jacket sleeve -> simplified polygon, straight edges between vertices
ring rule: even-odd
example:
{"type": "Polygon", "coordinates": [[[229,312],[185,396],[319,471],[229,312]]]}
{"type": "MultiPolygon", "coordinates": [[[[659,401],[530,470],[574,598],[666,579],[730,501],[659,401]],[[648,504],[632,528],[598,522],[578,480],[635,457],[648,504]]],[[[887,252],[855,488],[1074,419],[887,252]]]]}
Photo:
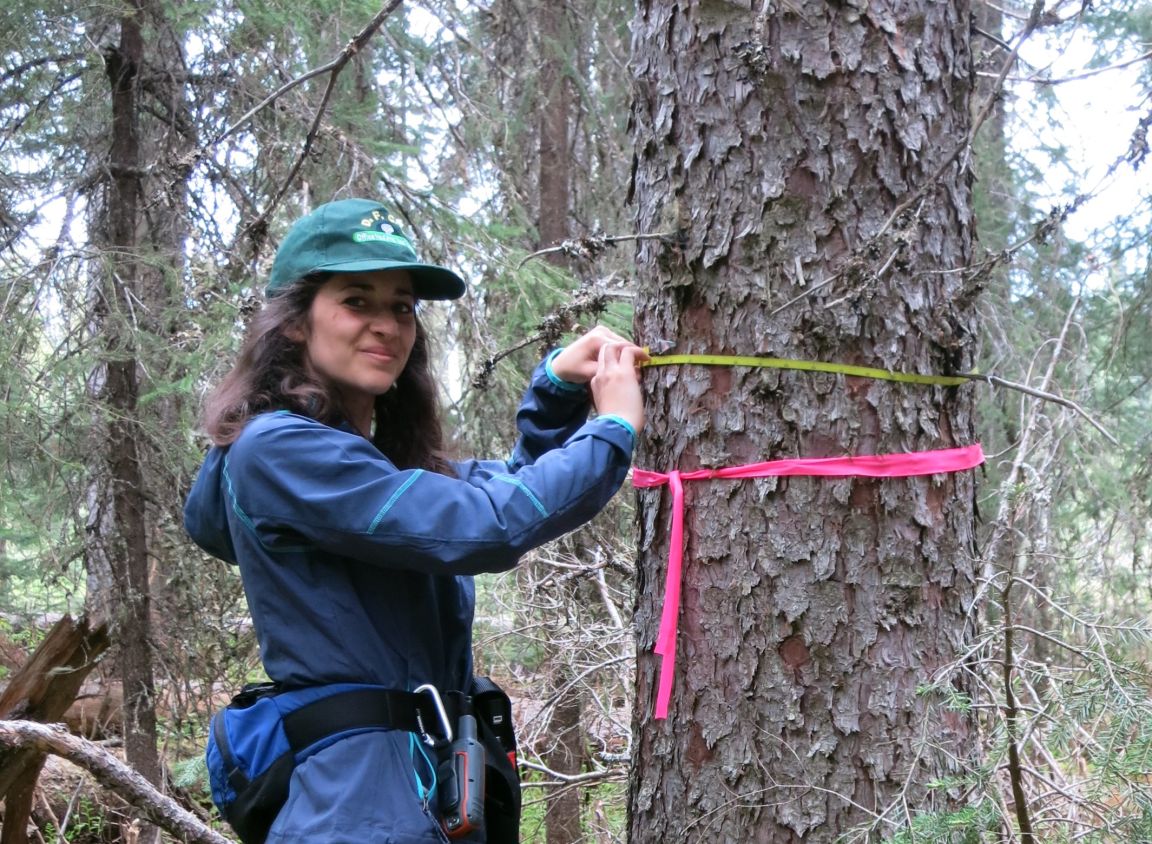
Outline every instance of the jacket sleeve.
{"type": "Polygon", "coordinates": [[[570,531],[592,518],[621,487],[630,463],[634,436],[625,424],[606,416],[582,424],[563,444],[539,454],[533,463],[499,473],[491,462],[464,480],[421,470],[399,470],[364,438],[294,414],[280,413],[255,418],[229,450],[224,468],[224,483],[233,513],[269,552],[301,552],[313,548],[374,564],[446,574],[467,574],[511,568],[524,552],[570,531]]]}
{"type": "Polygon", "coordinates": [[[564,444],[585,422],[592,408],[588,386],[564,381],[554,374],[550,365],[552,360],[561,349],[556,349],[535,368],[517,414],[516,421],[519,436],[509,461],[475,460],[459,461],[453,464],[461,478],[467,479],[485,477],[486,475],[513,472],[534,462],[541,455],[564,444]]]}
{"type": "Polygon", "coordinates": [[[517,414],[516,421],[520,436],[509,465],[512,471],[533,463],[543,454],[566,443],[586,421],[591,409],[590,390],[586,385],[567,382],[555,375],[551,368],[551,362],[560,350],[552,351],[535,369],[517,414]]]}

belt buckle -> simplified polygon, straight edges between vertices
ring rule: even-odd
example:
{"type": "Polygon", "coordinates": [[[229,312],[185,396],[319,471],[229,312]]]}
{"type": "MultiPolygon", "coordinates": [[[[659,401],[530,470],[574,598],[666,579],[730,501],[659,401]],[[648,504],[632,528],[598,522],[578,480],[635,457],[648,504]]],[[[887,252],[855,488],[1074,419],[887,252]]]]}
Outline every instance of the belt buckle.
{"type": "Polygon", "coordinates": [[[433,684],[424,684],[414,689],[414,694],[426,694],[432,699],[444,736],[443,740],[438,740],[429,733],[425,724],[421,709],[418,704],[415,709],[415,714],[420,737],[429,747],[434,748],[450,745],[454,739],[454,734],[439,692],[433,684]]]}

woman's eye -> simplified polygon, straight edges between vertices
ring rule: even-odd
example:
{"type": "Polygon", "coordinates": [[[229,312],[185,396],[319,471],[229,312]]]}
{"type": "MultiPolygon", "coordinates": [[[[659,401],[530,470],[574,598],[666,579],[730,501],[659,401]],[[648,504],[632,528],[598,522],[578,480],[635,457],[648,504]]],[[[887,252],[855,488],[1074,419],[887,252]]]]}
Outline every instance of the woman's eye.
{"type": "Polygon", "coordinates": [[[360,308],[364,307],[366,303],[364,297],[355,296],[344,299],[343,305],[353,308],[360,308]]]}
{"type": "Polygon", "coordinates": [[[414,313],[414,307],[412,303],[406,302],[396,303],[394,307],[395,314],[408,315],[414,313]]]}

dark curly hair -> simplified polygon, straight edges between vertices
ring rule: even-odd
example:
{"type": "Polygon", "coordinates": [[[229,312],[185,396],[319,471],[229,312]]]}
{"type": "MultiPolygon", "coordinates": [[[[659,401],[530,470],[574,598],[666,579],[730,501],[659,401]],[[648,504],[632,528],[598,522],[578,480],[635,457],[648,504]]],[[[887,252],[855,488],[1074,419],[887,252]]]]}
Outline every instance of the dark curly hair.
{"type": "MultiPolygon", "coordinates": [[[[252,319],[235,365],[206,400],[202,424],[216,446],[227,446],[236,440],[249,420],[260,413],[286,409],[327,424],[337,424],[346,417],[338,396],[313,370],[305,353],[306,344],[289,336],[303,333],[316,292],[330,275],[323,274],[304,277],[268,300],[252,319]]],[[[393,389],[376,398],[373,444],[400,469],[421,468],[447,475],[455,474],[444,454],[443,435],[436,383],[430,371],[429,341],[423,326],[417,317],[415,343],[408,360],[393,389]]]]}

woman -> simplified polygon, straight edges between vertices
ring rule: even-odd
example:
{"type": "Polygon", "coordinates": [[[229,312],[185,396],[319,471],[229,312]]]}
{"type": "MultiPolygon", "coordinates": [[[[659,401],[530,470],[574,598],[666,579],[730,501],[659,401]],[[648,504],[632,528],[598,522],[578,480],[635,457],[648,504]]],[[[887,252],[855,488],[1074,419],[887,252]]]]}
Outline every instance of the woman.
{"type": "MultiPolygon", "coordinates": [[[[521,436],[509,461],[449,462],[443,455],[434,380],[429,369],[428,341],[417,314],[419,300],[459,298],[465,284],[453,271],[420,262],[395,218],[375,201],[356,199],[328,203],[295,224],[277,252],[263,309],[255,316],[237,363],[208,402],[204,418],[214,444],[188,498],[184,519],[191,537],[209,553],[239,566],[266,672],[281,688],[313,694],[364,686],[400,692],[415,703],[415,721],[394,714],[393,729],[354,730],[315,744],[296,758],[288,798],[267,835],[270,842],[432,842],[448,840],[437,788],[444,794],[444,770],[428,747],[440,737],[419,702],[473,689],[471,639],[474,602],[473,574],[511,569],[525,552],[590,520],[622,485],[644,416],[636,366],[645,351],[602,327],[593,329],[537,367],[516,419],[521,436]]],[[[485,841],[482,826],[467,839],[485,841]]]]}

